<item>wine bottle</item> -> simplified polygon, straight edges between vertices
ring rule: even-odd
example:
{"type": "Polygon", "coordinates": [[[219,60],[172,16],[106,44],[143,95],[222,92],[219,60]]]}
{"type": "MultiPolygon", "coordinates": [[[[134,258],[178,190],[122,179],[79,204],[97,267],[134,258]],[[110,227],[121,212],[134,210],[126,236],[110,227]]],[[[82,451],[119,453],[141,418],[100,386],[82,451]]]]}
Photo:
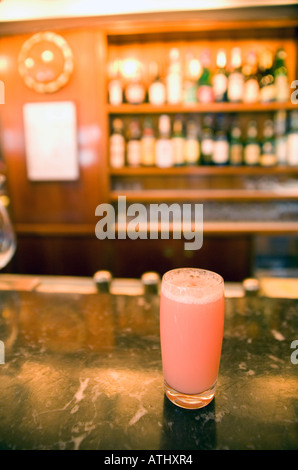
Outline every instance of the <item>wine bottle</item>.
{"type": "Polygon", "coordinates": [[[230,143],[230,156],[229,160],[231,165],[242,165],[243,163],[243,152],[242,131],[239,122],[235,120],[236,121],[233,121],[231,126],[230,143]]]}
{"type": "Polygon", "coordinates": [[[125,164],[125,145],[124,130],[124,126],[123,121],[119,118],[115,118],[112,123],[112,130],[109,141],[110,151],[110,163],[111,167],[116,168],[122,168],[125,164]]]}
{"type": "Polygon", "coordinates": [[[229,142],[227,132],[227,126],[226,119],[224,115],[219,114],[217,117],[217,122],[216,129],[214,137],[213,151],[212,156],[212,163],[216,165],[227,165],[229,161],[229,142]]]}
{"type": "Polygon", "coordinates": [[[216,102],[223,102],[227,101],[228,76],[226,68],[227,61],[225,52],[222,48],[217,53],[217,58],[216,60],[217,68],[216,72],[213,77],[213,88],[214,98],[216,102]]]}
{"type": "Polygon", "coordinates": [[[131,119],[128,126],[127,152],[127,164],[133,167],[140,166],[141,162],[141,133],[140,124],[138,119],[131,119]]]}
{"type": "Polygon", "coordinates": [[[109,71],[110,81],[109,79],[108,90],[108,97],[109,103],[116,106],[122,104],[123,100],[123,85],[120,72],[120,61],[118,60],[114,60],[110,65],[109,71]]]}
{"type": "Polygon", "coordinates": [[[172,167],[174,163],[173,152],[173,146],[171,138],[171,124],[170,117],[165,114],[159,116],[158,129],[159,133],[156,142],[156,165],[163,168],[172,167]]]}
{"type": "Polygon", "coordinates": [[[184,130],[183,121],[181,116],[176,116],[173,123],[172,146],[173,144],[173,157],[174,165],[176,166],[180,166],[184,165],[185,161],[185,137],[184,130]]]}
{"type": "Polygon", "coordinates": [[[207,49],[202,52],[201,57],[202,73],[198,80],[198,91],[197,93],[198,101],[202,103],[210,103],[214,101],[214,96],[212,84],[212,77],[210,67],[211,60],[210,55],[210,51],[207,49]]]}
{"type": "Polygon", "coordinates": [[[136,68],[125,89],[125,96],[127,103],[136,105],[141,104],[145,102],[146,95],[146,91],[145,86],[142,80],[142,76],[141,65],[137,63],[136,68]]]}
{"type": "Polygon", "coordinates": [[[242,70],[244,78],[243,101],[247,103],[255,103],[259,101],[260,88],[259,84],[258,67],[258,60],[257,55],[255,51],[252,50],[248,52],[246,60],[243,66],[242,70]]]}
{"type": "Polygon", "coordinates": [[[288,164],[292,166],[298,166],[298,110],[293,110],[290,114],[290,123],[288,135],[288,164]]]}
{"type": "Polygon", "coordinates": [[[149,68],[149,72],[151,80],[148,91],[148,95],[149,103],[153,105],[161,105],[165,103],[166,99],[166,89],[165,85],[162,80],[161,77],[158,64],[155,62],[151,62],[149,68]]]}
{"type": "Polygon", "coordinates": [[[275,150],[274,127],[273,120],[269,119],[265,121],[263,128],[263,135],[261,147],[260,164],[262,166],[274,166],[277,162],[275,150]]]}
{"type": "Polygon", "coordinates": [[[185,74],[185,79],[183,83],[183,102],[188,103],[197,103],[197,82],[199,77],[201,73],[201,65],[198,59],[195,58],[192,52],[188,52],[186,55],[185,74]]]}
{"type": "Polygon", "coordinates": [[[274,120],[275,145],[275,150],[276,154],[277,164],[282,165],[286,165],[288,156],[287,149],[288,138],[287,133],[287,114],[285,110],[280,110],[275,113],[274,120]]]}
{"type": "Polygon", "coordinates": [[[248,123],[247,131],[246,140],[244,148],[244,164],[251,166],[259,165],[260,159],[260,144],[258,138],[258,129],[256,121],[253,120],[248,123]]]}
{"type": "Polygon", "coordinates": [[[168,72],[166,79],[167,102],[170,104],[177,104],[182,102],[182,74],[180,57],[180,53],[178,48],[172,48],[170,51],[169,58],[170,62],[168,72]]]}
{"type": "Polygon", "coordinates": [[[196,122],[192,119],[187,121],[186,126],[185,152],[185,161],[186,165],[196,165],[199,163],[200,155],[200,146],[198,134],[198,127],[196,122]]]}
{"type": "Polygon", "coordinates": [[[242,72],[242,60],[241,49],[238,47],[234,47],[231,52],[231,71],[228,78],[228,100],[231,102],[240,102],[243,100],[244,82],[244,76],[242,72]]]}
{"type": "Polygon", "coordinates": [[[259,66],[261,78],[260,79],[260,102],[265,103],[274,101],[276,98],[276,90],[273,69],[273,54],[270,49],[266,49],[260,54],[259,66]]]}
{"type": "Polygon", "coordinates": [[[152,119],[150,117],[146,117],[144,121],[143,133],[141,140],[141,164],[144,166],[151,166],[155,165],[155,146],[156,142],[154,130],[153,123],[152,119]]]}
{"type": "Polygon", "coordinates": [[[207,114],[208,115],[205,115],[203,119],[203,123],[201,139],[201,155],[202,163],[205,165],[209,165],[212,163],[212,159],[214,142],[213,120],[212,116],[207,114]]]}
{"type": "Polygon", "coordinates": [[[288,101],[289,97],[289,88],[290,90],[288,79],[288,71],[285,63],[286,57],[286,53],[283,48],[279,48],[276,53],[275,58],[274,71],[274,75],[276,91],[276,101],[280,102],[284,102],[288,101]]]}

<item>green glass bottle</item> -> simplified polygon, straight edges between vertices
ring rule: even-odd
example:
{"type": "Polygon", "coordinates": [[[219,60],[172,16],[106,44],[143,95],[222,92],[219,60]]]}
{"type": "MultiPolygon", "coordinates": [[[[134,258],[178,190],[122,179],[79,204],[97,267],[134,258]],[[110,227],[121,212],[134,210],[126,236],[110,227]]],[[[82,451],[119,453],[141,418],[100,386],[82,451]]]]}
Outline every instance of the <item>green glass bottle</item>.
{"type": "Polygon", "coordinates": [[[298,110],[295,109],[290,112],[289,121],[288,144],[288,163],[290,166],[294,166],[298,167],[298,110]]]}
{"type": "Polygon", "coordinates": [[[217,61],[216,59],[217,68],[216,72],[213,77],[213,84],[214,98],[216,102],[223,102],[227,101],[228,76],[226,68],[227,59],[226,58],[226,54],[224,50],[220,49],[217,53],[217,61]]]}
{"type": "Polygon", "coordinates": [[[211,60],[210,55],[210,51],[207,49],[203,51],[201,57],[202,73],[198,80],[198,94],[197,92],[198,101],[202,103],[210,103],[214,101],[214,95],[212,83],[212,76],[210,66],[211,60]]]}
{"type": "Polygon", "coordinates": [[[230,141],[230,164],[233,165],[242,165],[243,163],[243,150],[242,131],[239,122],[235,120],[236,121],[233,121],[231,126],[230,141]]]}
{"type": "Polygon", "coordinates": [[[274,70],[274,74],[276,93],[276,101],[281,102],[287,102],[289,99],[289,91],[288,72],[285,61],[286,59],[286,53],[283,48],[279,48],[276,53],[275,57],[274,70]]]}
{"type": "Polygon", "coordinates": [[[273,66],[273,54],[270,49],[266,49],[261,53],[259,62],[260,76],[260,102],[265,103],[274,101],[276,98],[276,91],[274,75],[273,66]]]}
{"type": "Polygon", "coordinates": [[[277,162],[275,149],[274,128],[273,120],[269,119],[265,121],[263,129],[263,137],[261,147],[260,165],[268,167],[269,166],[274,166],[277,162]]]}
{"type": "Polygon", "coordinates": [[[260,144],[258,138],[258,129],[256,121],[253,120],[248,123],[246,139],[244,149],[244,164],[250,166],[254,166],[259,165],[260,161],[260,144]]]}
{"type": "Polygon", "coordinates": [[[201,140],[201,158],[202,164],[207,165],[211,165],[212,163],[212,158],[214,143],[213,117],[208,114],[204,116],[203,121],[201,140]]]}
{"type": "Polygon", "coordinates": [[[229,162],[229,143],[227,131],[227,125],[226,116],[220,113],[217,117],[216,131],[215,131],[213,148],[212,159],[212,163],[215,165],[227,165],[229,162]]]}

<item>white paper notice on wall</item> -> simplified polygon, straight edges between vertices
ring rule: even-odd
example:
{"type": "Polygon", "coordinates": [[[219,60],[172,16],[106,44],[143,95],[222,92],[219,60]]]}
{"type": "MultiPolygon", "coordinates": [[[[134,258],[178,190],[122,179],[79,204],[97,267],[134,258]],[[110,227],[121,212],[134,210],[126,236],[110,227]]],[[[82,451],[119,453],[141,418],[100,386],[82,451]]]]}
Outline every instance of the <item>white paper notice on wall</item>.
{"type": "Polygon", "coordinates": [[[79,179],[79,170],[77,146],[77,134],[76,111],[75,104],[69,100],[61,102],[33,103],[26,103],[23,108],[27,173],[29,180],[36,181],[70,181],[79,179]]]}

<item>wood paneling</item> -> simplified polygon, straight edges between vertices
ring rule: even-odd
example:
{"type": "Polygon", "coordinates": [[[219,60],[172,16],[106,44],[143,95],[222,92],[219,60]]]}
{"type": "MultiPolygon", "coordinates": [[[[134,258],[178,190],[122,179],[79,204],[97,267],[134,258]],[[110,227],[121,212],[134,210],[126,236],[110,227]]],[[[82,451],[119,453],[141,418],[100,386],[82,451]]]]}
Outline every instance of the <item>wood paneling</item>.
{"type": "Polygon", "coordinates": [[[64,223],[93,223],[95,207],[106,198],[106,132],[104,103],[105,71],[99,73],[97,59],[102,64],[105,59],[105,36],[99,32],[82,30],[59,32],[68,42],[73,51],[75,63],[75,69],[69,83],[55,94],[39,94],[26,87],[18,73],[17,60],[20,48],[29,35],[7,37],[0,40],[0,52],[2,59],[6,58],[6,67],[2,72],[1,78],[5,85],[5,103],[1,108],[1,146],[7,169],[8,188],[11,198],[11,209],[15,223],[64,223]],[[32,182],[27,179],[22,110],[25,103],[36,102],[65,101],[69,100],[74,102],[77,110],[78,151],[80,170],[80,177],[76,182],[32,182]]]}
{"type": "Polygon", "coordinates": [[[203,245],[200,250],[190,251],[184,250],[184,240],[129,240],[99,240],[95,238],[83,236],[78,237],[72,236],[59,237],[23,235],[18,237],[18,250],[13,260],[3,272],[11,272],[31,274],[66,275],[91,276],[99,269],[107,269],[111,271],[114,277],[140,277],[145,271],[154,270],[161,274],[170,269],[183,266],[191,266],[204,268],[219,272],[228,281],[241,281],[250,274],[251,254],[251,238],[249,234],[236,236],[217,235],[204,237],[203,245]]]}

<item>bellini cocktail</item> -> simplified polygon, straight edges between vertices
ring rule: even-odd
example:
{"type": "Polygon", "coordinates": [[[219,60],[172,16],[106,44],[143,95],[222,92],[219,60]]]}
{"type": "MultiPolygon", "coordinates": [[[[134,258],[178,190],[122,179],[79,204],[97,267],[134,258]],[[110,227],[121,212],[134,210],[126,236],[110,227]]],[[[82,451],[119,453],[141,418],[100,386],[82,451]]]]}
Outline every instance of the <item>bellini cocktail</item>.
{"type": "Polygon", "coordinates": [[[221,276],[210,271],[194,268],[180,268],[168,272],[162,277],[160,308],[160,321],[161,349],[166,396],[175,404],[184,408],[199,408],[207,405],[214,398],[221,353],[224,323],[224,282],[221,276]]]}

